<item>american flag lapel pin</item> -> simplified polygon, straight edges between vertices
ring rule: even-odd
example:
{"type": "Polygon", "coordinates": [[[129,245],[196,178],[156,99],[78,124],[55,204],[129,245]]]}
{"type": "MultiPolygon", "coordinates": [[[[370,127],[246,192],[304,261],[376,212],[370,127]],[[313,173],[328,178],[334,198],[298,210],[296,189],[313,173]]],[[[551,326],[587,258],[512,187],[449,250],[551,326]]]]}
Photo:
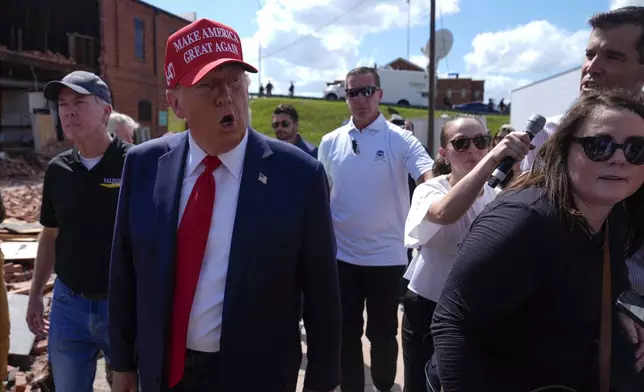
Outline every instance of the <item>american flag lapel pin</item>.
{"type": "Polygon", "coordinates": [[[258,180],[264,184],[267,184],[267,176],[262,173],[260,173],[258,179],[258,180]]]}

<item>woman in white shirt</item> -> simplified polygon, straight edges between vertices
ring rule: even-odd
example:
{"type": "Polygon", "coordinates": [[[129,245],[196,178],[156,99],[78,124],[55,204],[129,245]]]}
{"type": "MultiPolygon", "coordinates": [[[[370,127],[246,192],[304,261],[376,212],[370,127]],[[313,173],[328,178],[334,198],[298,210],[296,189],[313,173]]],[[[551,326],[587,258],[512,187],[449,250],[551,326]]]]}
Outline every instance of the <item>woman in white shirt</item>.
{"type": "Polygon", "coordinates": [[[405,392],[426,392],[425,367],[434,351],[430,328],[433,312],[456,256],[458,243],[474,219],[500,191],[485,184],[493,171],[503,158],[508,156],[520,162],[530,149],[530,140],[526,132],[515,132],[508,135],[490,150],[491,138],[480,122],[474,118],[461,117],[449,120],[441,129],[439,155],[434,164],[434,178],[420,185],[415,189],[410,210],[405,225],[405,245],[410,248],[420,248],[419,253],[411,263],[404,276],[410,282],[405,296],[402,335],[405,381],[405,392]]]}

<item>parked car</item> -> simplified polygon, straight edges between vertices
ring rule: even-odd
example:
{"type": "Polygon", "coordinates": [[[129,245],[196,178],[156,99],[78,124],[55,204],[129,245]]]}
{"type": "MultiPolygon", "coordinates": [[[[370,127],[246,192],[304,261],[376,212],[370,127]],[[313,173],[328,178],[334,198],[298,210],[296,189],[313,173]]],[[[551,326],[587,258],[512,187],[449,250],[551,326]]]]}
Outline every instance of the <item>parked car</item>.
{"type": "Polygon", "coordinates": [[[469,102],[464,104],[455,105],[453,109],[455,111],[476,114],[491,114],[489,113],[498,114],[502,114],[498,109],[494,108],[490,111],[487,104],[480,102],[469,102]]]}

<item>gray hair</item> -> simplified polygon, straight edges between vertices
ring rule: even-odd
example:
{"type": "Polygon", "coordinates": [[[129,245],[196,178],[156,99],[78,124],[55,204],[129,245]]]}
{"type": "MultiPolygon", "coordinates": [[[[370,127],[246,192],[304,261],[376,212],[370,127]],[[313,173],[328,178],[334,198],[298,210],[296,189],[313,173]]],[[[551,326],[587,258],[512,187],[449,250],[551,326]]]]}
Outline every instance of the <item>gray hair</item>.
{"type": "Polygon", "coordinates": [[[131,117],[125,114],[116,111],[112,111],[112,112],[109,118],[108,125],[108,131],[111,135],[115,133],[116,129],[119,125],[123,124],[133,129],[133,130],[138,129],[140,125],[131,117]]]}

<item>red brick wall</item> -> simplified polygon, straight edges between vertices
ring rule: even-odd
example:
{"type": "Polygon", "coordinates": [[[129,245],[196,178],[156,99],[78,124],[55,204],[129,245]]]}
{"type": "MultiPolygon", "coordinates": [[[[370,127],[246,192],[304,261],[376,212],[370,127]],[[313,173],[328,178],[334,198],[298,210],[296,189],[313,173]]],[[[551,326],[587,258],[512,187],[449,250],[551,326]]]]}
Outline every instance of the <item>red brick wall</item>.
{"type": "Polygon", "coordinates": [[[152,138],[166,134],[167,128],[158,124],[159,112],[167,110],[165,95],[165,83],[163,67],[166,41],[171,33],[190,23],[182,18],[173,16],[135,0],[102,0],[101,5],[102,43],[101,74],[112,91],[115,110],[127,114],[140,122],[142,126],[149,127],[152,138]],[[140,59],[135,56],[135,17],[144,21],[145,41],[145,60],[140,59]],[[151,102],[152,112],[151,121],[140,121],[138,110],[138,103],[141,99],[151,102]],[[154,64],[156,46],[156,69],[154,64]]]}
{"type": "Polygon", "coordinates": [[[444,99],[450,89],[451,91],[451,96],[450,100],[452,105],[476,101],[483,101],[484,97],[484,81],[474,80],[467,78],[450,78],[448,79],[439,79],[437,85],[437,90],[436,107],[440,108],[444,107],[444,99]],[[463,90],[465,90],[465,96],[461,95],[463,90]],[[477,98],[476,91],[480,92],[477,98]]]}

